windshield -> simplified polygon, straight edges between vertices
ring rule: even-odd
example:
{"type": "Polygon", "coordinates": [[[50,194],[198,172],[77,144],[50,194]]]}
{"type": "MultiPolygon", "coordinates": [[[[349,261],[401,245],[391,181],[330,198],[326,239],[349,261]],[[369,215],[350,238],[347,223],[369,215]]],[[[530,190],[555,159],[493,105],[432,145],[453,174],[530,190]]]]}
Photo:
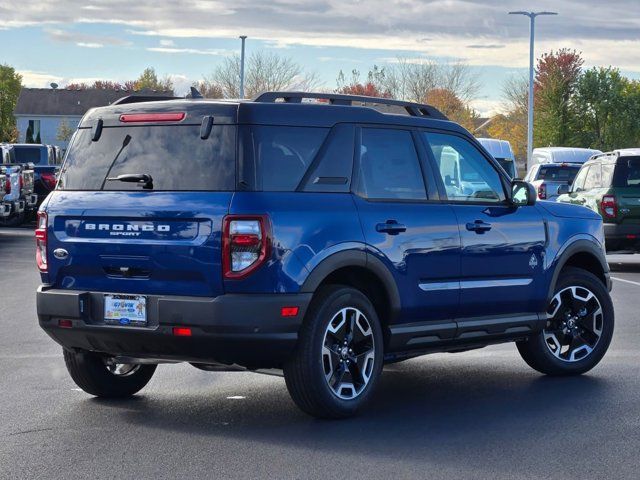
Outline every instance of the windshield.
{"type": "Polygon", "coordinates": [[[13,149],[14,155],[14,159],[11,160],[15,163],[20,163],[47,164],[47,148],[40,146],[14,146],[13,149]]]}
{"type": "Polygon", "coordinates": [[[148,175],[152,176],[153,190],[172,190],[229,191],[235,188],[235,125],[216,125],[206,140],[200,139],[200,125],[172,125],[167,126],[141,126],[104,128],[98,141],[92,141],[91,129],[79,129],[71,145],[59,179],[58,188],[64,190],[140,190],[144,187],[139,183],[107,180],[122,175],[148,175]]]}
{"type": "Polygon", "coordinates": [[[572,183],[580,168],[580,166],[575,166],[561,165],[559,166],[545,166],[541,167],[537,175],[536,180],[553,181],[555,182],[572,183]]]}

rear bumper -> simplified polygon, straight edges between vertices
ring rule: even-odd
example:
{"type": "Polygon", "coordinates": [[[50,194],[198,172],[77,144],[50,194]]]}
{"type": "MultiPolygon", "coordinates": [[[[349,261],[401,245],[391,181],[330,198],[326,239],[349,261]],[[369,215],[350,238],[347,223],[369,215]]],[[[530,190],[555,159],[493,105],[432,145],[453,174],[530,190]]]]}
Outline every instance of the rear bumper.
{"type": "Polygon", "coordinates": [[[633,251],[640,252],[640,224],[618,224],[604,223],[603,226],[605,239],[605,243],[607,252],[620,251],[633,251]]]}
{"type": "Polygon", "coordinates": [[[311,298],[311,294],[240,295],[232,294],[211,298],[175,296],[147,296],[147,327],[131,327],[108,325],[103,323],[104,293],[51,289],[41,286],[37,292],[37,310],[40,326],[62,347],[132,357],[210,363],[238,364],[252,368],[267,368],[280,367],[295,347],[301,323],[311,298]],[[281,317],[281,309],[286,306],[296,306],[300,308],[296,317],[281,317]],[[191,327],[191,337],[174,336],[173,327],[191,327]],[[59,320],[71,320],[71,328],[59,326],[59,320]]]}
{"type": "Polygon", "coordinates": [[[12,203],[8,202],[0,202],[0,218],[4,218],[10,216],[12,211],[12,203]]]}

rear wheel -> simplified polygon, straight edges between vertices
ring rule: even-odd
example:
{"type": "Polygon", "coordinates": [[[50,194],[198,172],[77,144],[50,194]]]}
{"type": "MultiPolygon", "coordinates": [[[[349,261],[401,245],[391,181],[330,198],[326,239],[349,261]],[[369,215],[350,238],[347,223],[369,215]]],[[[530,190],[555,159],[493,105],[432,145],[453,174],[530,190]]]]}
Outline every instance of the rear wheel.
{"type": "Polygon", "coordinates": [[[370,398],[382,370],[383,356],[383,340],[381,328],[375,309],[365,295],[353,288],[341,286],[323,287],[317,294],[305,318],[294,355],[285,366],[284,373],[287,387],[294,402],[306,413],[321,418],[343,418],[355,414],[370,398]]]}
{"type": "Polygon", "coordinates": [[[150,380],[156,369],[157,365],[148,365],[115,363],[111,358],[88,352],[74,352],[64,349],[64,357],[67,369],[74,382],[85,392],[98,397],[109,398],[122,398],[132,396],[143,388],[150,380]]]}
{"type": "Polygon", "coordinates": [[[543,373],[551,375],[567,375],[580,374],[590,370],[599,363],[608,349],[614,331],[614,311],[609,293],[599,279],[587,271],[572,267],[566,269],[560,274],[554,294],[547,311],[547,323],[543,331],[526,341],[518,342],[517,347],[524,360],[533,368],[543,373]]]}

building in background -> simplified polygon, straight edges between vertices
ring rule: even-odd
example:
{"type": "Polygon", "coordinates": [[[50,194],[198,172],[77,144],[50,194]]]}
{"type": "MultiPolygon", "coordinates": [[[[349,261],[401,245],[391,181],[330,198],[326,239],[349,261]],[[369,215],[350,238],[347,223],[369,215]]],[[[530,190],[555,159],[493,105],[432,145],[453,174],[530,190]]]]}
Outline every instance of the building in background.
{"type": "MultiPolygon", "coordinates": [[[[90,109],[96,107],[106,106],[123,97],[135,93],[130,91],[109,89],[85,89],[23,88],[18,99],[14,114],[16,120],[20,143],[38,143],[56,145],[65,150],[71,135],[78,125],[83,115],[90,109]]],[[[146,96],[164,96],[171,95],[166,92],[145,91],[136,93],[146,96]]]]}

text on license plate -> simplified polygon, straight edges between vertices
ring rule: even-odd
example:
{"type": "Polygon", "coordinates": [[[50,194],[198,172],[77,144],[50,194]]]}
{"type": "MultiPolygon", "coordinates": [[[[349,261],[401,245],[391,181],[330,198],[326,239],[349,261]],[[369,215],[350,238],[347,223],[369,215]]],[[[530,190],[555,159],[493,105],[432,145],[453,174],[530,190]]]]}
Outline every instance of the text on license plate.
{"type": "Polygon", "coordinates": [[[147,322],[146,315],[146,297],[133,295],[104,295],[104,321],[108,324],[112,324],[138,326],[145,326],[147,322]]]}

